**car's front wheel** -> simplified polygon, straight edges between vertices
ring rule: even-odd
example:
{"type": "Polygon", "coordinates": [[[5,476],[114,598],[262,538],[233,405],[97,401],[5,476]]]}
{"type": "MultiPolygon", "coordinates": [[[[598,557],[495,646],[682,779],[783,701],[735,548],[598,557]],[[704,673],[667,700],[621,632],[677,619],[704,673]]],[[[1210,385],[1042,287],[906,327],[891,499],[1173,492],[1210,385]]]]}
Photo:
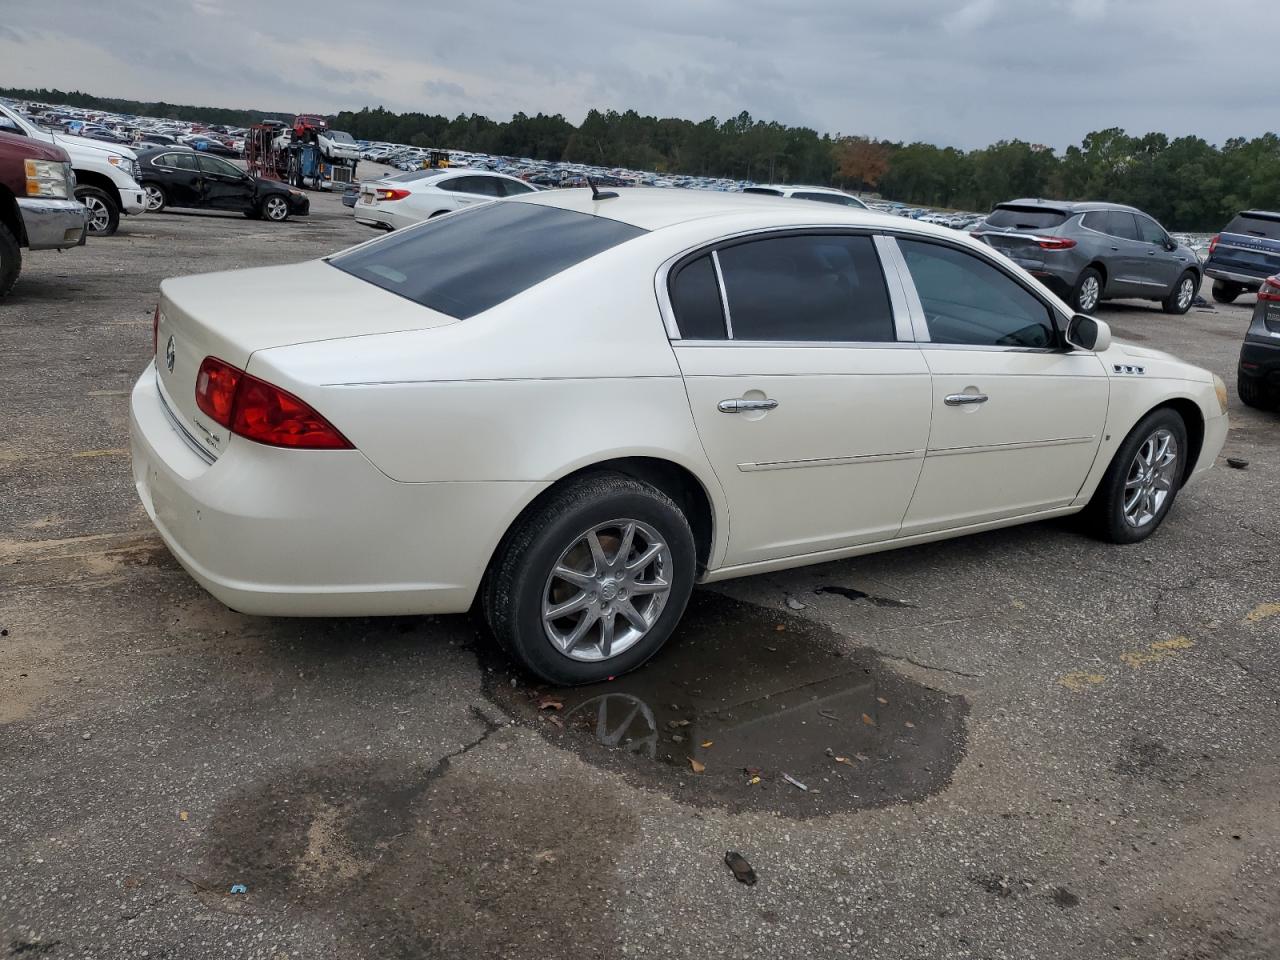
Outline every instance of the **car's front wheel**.
{"type": "Polygon", "coordinates": [[[167,196],[163,188],[159,184],[149,183],[144,185],[145,203],[147,212],[159,212],[163,210],[167,204],[167,196]]]}
{"type": "Polygon", "coordinates": [[[1215,280],[1212,289],[1212,295],[1214,300],[1219,303],[1226,304],[1233,303],[1243,291],[1242,285],[1228,281],[1220,280],[1215,280]]]}
{"type": "Polygon", "coordinates": [[[1096,309],[1102,298],[1103,282],[1101,274],[1093,267],[1083,270],[1071,292],[1070,304],[1076,312],[1090,314],[1096,309]]]}
{"type": "Polygon", "coordinates": [[[90,215],[88,226],[88,235],[100,237],[109,237],[117,231],[120,218],[120,211],[115,201],[102,189],[91,186],[80,186],[75,189],[75,197],[88,208],[90,215]]]}
{"type": "Polygon", "coordinates": [[[696,558],[694,539],[686,516],[671,498],[651,484],[611,472],[578,479],[555,492],[528,514],[506,539],[487,578],[480,603],[490,627],[502,647],[539,677],[556,684],[580,684],[609,679],[640,666],[662,647],[681,618],[693,586],[696,558]]]}
{"type": "Polygon", "coordinates": [[[1100,537],[1113,543],[1128,544],[1144,540],[1158,529],[1171,508],[1181,484],[1189,451],[1186,426],[1181,416],[1171,409],[1161,408],[1150,413],[1137,424],[1122,443],[1102,479],[1090,505],[1095,531],[1100,537]]]}
{"type": "Polygon", "coordinates": [[[1176,315],[1182,315],[1188,312],[1194,300],[1198,285],[1198,277],[1191,271],[1186,271],[1181,276],[1170,292],[1162,302],[1164,312],[1176,315]]]}
{"type": "Polygon", "coordinates": [[[282,222],[288,219],[289,213],[288,201],[284,197],[277,195],[267,196],[260,206],[264,218],[273,222],[282,222]]]}

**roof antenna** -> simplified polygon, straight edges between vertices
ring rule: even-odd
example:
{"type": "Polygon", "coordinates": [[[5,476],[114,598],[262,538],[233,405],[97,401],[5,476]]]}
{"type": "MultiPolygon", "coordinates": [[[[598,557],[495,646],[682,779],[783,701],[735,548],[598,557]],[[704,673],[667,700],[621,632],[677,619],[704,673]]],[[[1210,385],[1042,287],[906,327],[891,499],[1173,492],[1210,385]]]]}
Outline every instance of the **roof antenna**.
{"type": "Polygon", "coordinates": [[[584,176],[592,191],[592,197],[593,201],[598,201],[618,197],[618,193],[610,191],[601,192],[598,187],[595,179],[590,176],[584,176]]]}

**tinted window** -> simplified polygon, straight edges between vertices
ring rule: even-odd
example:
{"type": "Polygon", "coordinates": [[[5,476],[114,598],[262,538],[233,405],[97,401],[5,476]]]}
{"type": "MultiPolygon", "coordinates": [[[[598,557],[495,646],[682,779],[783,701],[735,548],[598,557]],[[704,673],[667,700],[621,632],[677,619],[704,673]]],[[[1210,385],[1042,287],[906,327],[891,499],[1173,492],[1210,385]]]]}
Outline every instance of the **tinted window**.
{"type": "Polygon", "coordinates": [[[720,249],[718,255],[726,289],[733,339],[748,340],[821,341],[885,341],[894,340],[893,319],[882,271],[871,238],[863,236],[831,235],[796,235],[748,242],[720,249]]]}
{"type": "Polygon", "coordinates": [[[190,152],[184,151],[165,154],[156,159],[153,163],[166,167],[184,170],[193,171],[197,169],[195,155],[190,152]]]}
{"type": "Polygon", "coordinates": [[[211,174],[235,177],[242,177],[243,171],[231,164],[218,158],[198,153],[195,158],[201,171],[211,174]]]}
{"type": "Polygon", "coordinates": [[[514,180],[495,180],[501,190],[503,196],[516,196],[534,192],[532,187],[525,183],[514,180]]]}
{"type": "Polygon", "coordinates": [[[644,234],[645,230],[609,219],[533,204],[487,204],[444,218],[428,221],[332,258],[329,263],[347,273],[450,316],[463,320],[505,301],[532,286],[611,247],[644,234]]]}
{"type": "Polygon", "coordinates": [[[803,199],[833,204],[866,209],[866,206],[855,198],[838,194],[815,192],[797,192],[792,194],[793,198],[803,199]]]}
{"type": "Polygon", "coordinates": [[[1139,216],[1135,218],[1139,229],[1140,239],[1144,242],[1159,245],[1164,243],[1168,237],[1165,231],[1154,221],[1147,217],[1139,216]]]}
{"type": "Polygon", "coordinates": [[[1138,240],[1138,234],[1134,216],[1124,211],[1108,211],[1103,214],[1102,219],[1106,228],[1103,232],[1116,237],[1133,240],[1138,240]]]}
{"type": "Polygon", "coordinates": [[[931,340],[938,343],[996,346],[1051,347],[1056,340],[1048,307],[1001,271],[977,256],[939,244],[899,239],[899,243],[925,312],[931,340]]]}
{"type": "Polygon", "coordinates": [[[710,254],[700,257],[682,266],[671,279],[669,289],[672,307],[682,339],[724,339],[726,335],[720,292],[710,254]]]}
{"type": "Polygon", "coordinates": [[[1246,212],[1238,215],[1224,228],[1223,232],[1261,237],[1280,241],[1280,213],[1266,214],[1259,212],[1246,212]]]}
{"type": "Polygon", "coordinates": [[[1068,219],[1068,212],[1058,209],[1035,206],[998,205],[986,219],[987,224],[994,227],[1031,230],[1052,228],[1060,225],[1068,219]]]}
{"type": "Polygon", "coordinates": [[[783,196],[782,192],[775,189],[759,187],[748,187],[743,189],[742,193],[775,196],[783,196]]]}
{"type": "Polygon", "coordinates": [[[442,189],[449,189],[455,192],[459,192],[490,197],[499,197],[504,195],[501,189],[500,182],[497,178],[480,176],[466,176],[447,181],[441,184],[442,189]]]}

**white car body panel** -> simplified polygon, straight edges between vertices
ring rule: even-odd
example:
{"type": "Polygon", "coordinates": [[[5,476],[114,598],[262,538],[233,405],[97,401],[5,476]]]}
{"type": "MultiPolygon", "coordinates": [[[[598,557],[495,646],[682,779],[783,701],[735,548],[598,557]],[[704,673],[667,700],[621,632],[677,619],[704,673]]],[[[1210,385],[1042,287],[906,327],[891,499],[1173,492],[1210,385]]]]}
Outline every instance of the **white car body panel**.
{"type": "MultiPolygon", "coordinates": [[[[700,577],[709,581],[876,551],[1072,512],[1084,506],[1129,429],[1148,411],[1170,401],[1203,416],[1203,442],[1193,476],[1211,466],[1227,431],[1211,374],[1164,355],[1115,343],[1103,352],[948,347],[908,340],[920,317],[897,270],[885,270],[901,341],[890,345],[681,341],[661,281],[667,264],[712,242],[760,230],[838,226],[939,238],[1013,270],[990,248],[950,230],[832,206],[776,204],[776,198],[626,189],[616,200],[596,201],[583,189],[511,199],[619,219],[651,231],[570,267],[483,312],[460,321],[358,279],[323,261],[166,281],[161,304],[160,359],[173,335],[175,373],[150,365],[133,392],[134,479],[147,510],[180,561],[217,597],[245,612],[316,615],[462,611],[469,607],[498,542],[537,495],[580,469],[616,459],[649,458],[678,466],[691,475],[711,505],[712,531],[700,577]],[[297,451],[267,447],[237,436],[203,437],[192,391],[194,372],[204,355],[215,355],[309,402],[353,443],[353,450],[297,451]],[[720,400],[759,397],[779,400],[773,411],[726,414],[720,400]],[[944,398],[974,389],[990,396],[981,407],[952,407],[944,398]]],[[[1065,324],[1066,306],[1019,271],[1065,324]]]]}
{"type": "Polygon", "coordinates": [[[352,210],[355,220],[367,225],[391,229],[402,229],[436,216],[499,199],[493,195],[459,192],[440,186],[463,177],[486,177],[528,186],[517,178],[489,171],[460,168],[449,168],[418,180],[369,181],[361,185],[361,194],[352,210]],[[382,187],[393,187],[409,191],[409,196],[396,200],[377,200],[374,191],[382,187]]]}

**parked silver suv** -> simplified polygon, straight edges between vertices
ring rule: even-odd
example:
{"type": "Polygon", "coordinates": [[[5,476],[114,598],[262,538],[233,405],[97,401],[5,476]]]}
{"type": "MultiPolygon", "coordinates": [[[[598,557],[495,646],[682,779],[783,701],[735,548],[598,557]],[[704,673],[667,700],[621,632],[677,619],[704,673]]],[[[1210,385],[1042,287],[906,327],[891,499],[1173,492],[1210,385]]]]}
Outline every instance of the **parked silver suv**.
{"type": "Polygon", "coordinates": [[[1100,202],[1064,202],[1024,199],[1001,203],[970,233],[1009,257],[1059,294],[1078,312],[1092,313],[1103,299],[1142,298],[1160,302],[1167,313],[1185,314],[1192,304],[1203,277],[1203,266],[1194,250],[1175,241],[1153,218],[1130,206],[1100,202]]]}

